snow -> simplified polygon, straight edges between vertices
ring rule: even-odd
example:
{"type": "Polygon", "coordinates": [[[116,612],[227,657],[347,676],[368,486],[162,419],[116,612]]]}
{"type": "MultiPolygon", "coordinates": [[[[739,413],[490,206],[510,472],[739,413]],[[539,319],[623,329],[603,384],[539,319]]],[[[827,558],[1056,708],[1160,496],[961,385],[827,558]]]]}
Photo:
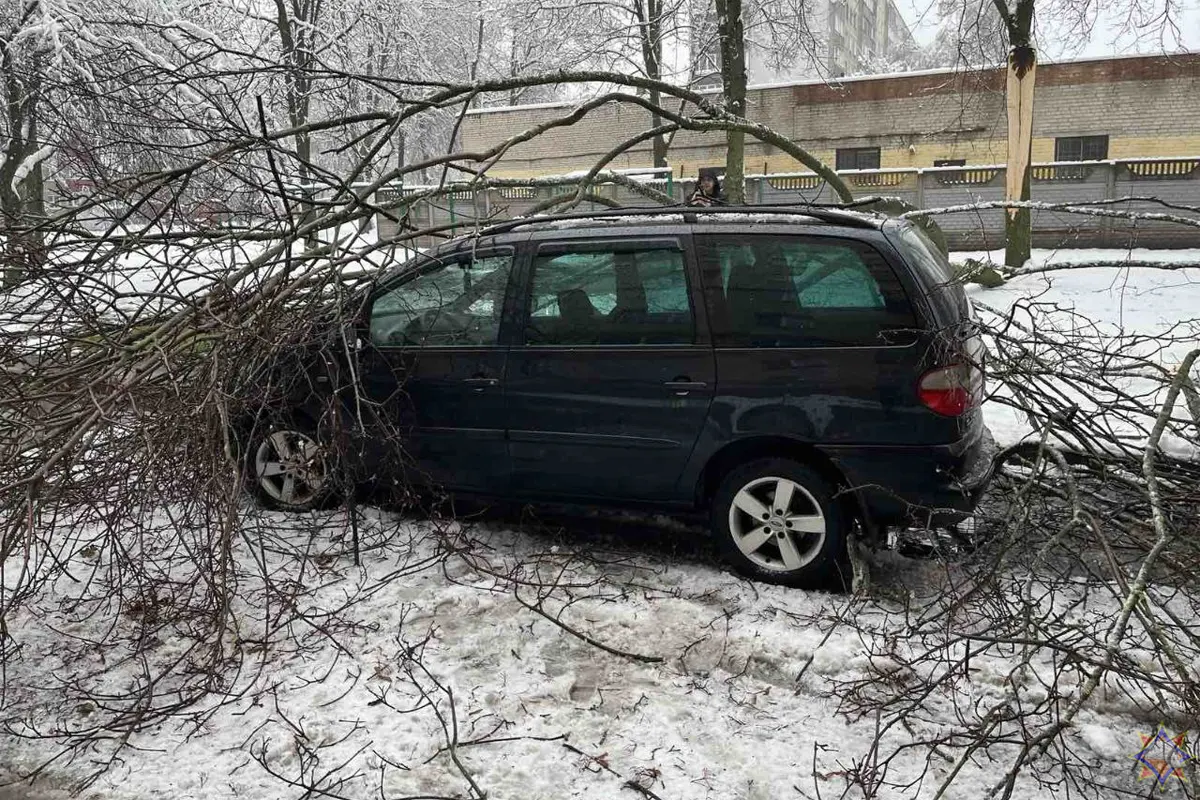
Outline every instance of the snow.
{"type": "Polygon", "coordinates": [[[512,105],[494,106],[471,108],[466,111],[466,116],[471,116],[482,115],[491,113],[506,112],[517,110],[545,109],[570,107],[577,104],[573,101],[551,101],[553,102],[534,103],[523,105],[512,105]]]}
{"type": "MultiPolygon", "coordinates": [[[[1099,324],[1099,337],[1134,336],[1161,337],[1187,320],[1182,330],[1173,331],[1184,338],[1166,345],[1155,360],[1167,369],[1176,365],[1200,340],[1200,310],[1200,249],[1165,250],[1129,249],[1034,250],[1024,273],[991,290],[971,284],[967,293],[973,300],[1006,314],[1018,307],[1017,318],[1027,323],[1071,325],[1070,311],[1099,324]],[[1141,266],[1121,267],[1130,262],[1143,265],[1161,264],[1163,269],[1141,266]],[[1034,311],[1019,310],[1035,304],[1034,311]],[[1109,265],[1104,267],[1087,267],[1097,263],[1109,265]],[[1042,271],[1056,266],[1068,269],[1042,271]]],[[[985,416],[1000,445],[1013,444],[1033,433],[1026,417],[996,402],[985,405],[985,416]]],[[[951,262],[960,263],[970,259],[1003,263],[1003,251],[951,253],[951,262]]],[[[1200,454],[1195,444],[1167,437],[1163,447],[1177,456],[1200,454]]],[[[1118,426],[1122,434],[1144,440],[1146,429],[1118,426]]],[[[1075,398],[1084,409],[1098,409],[1094,399],[1075,398]]],[[[1135,386],[1133,379],[1124,385],[1135,386]]]]}
{"type": "MultiPolygon", "coordinates": [[[[1179,249],[1126,248],[1122,249],[1080,248],[1076,249],[1033,249],[1025,268],[1030,271],[1050,266],[1102,264],[1106,265],[1127,264],[1157,264],[1166,266],[1177,265],[1200,266],[1200,248],[1179,249]]],[[[970,260],[1002,264],[1004,259],[1004,249],[989,251],[958,251],[950,253],[950,260],[954,263],[963,263],[970,260]]]]}
{"type": "Polygon", "coordinates": [[[653,223],[658,224],[683,224],[683,212],[654,214],[605,216],[601,215],[562,219],[553,219],[553,214],[547,214],[545,220],[540,219],[540,215],[528,217],[530,227],[561,230],[591,227],[602,225],[641,225],[653,223]]]}
{"type": "Polygon", "coordinates": [[[1079,727],[1081,737],[1086,745],[1094,752],[1103,757],[1115,759],[1123,756],[1128,748],[1127,743],[1119,740],[1113,730],[1094,724],[1087,724],[1079,727]]]}
{"type": "Polygon", "coordinates": [[[38,164],[46,160],[54,151],[53,145],[44,145],[26,158],[17,166],[11,181],[11,188],[14,193],[19,193],[21,190],[20,185],[28,176],[38,164]]]}
{"type": "MultiPolygon", "coordinates": [[[[835,87],[850,83],[869,81],[890,80],[941,75],[954,76],[962,74],[964,70],[984,71],[986,72],[999,71],[996,67],[987,66],[983,67],[963,65],[947,68],[943,67],[920,70],[886,72],[849,76],[841,78],[792,80],[788,81],[756,83],[747,86],[748,91],[766,89],[824,85],[835,87]]],[[[1125,60],[1108,55],[1044,61],[1039,63],[1039,67],[1096,62],[1116,62],[1125,60]]],[[[1129,56],[1128,59],[1142,58],[1145,56],[1129,56]]]]}
{"type": "MultiPolygon", "coordinates": [[[[463,559],[380,584],[389,573],[437,554],[430,526],[371,511],[363,535],[394,537],[403,544],[371,552],[360,570],[344,563],[317,576],[325,588],[306,598],[307,608],[325,607],[375,588],[352,611],[357,626],[337,635],[337,644],[246,653],[236,701],[202,716],[199,725],[183,721],[134,735],[119,767],[101,777],[92,789],[105,798],[275,798],[286,789],[268,770],[295,778],[303,767],[305,748],[318,751],[324,768],[350,761],[342,797],[466,796],[467,783],[446,758],[443,732],[429,710],[404,715],[417,701],[400,652],[429,636],[421,661],[454,694],[461,742],[494,737],[497,743],[459,747],[460,756],[488,797],[538,800],[575,796],[620,797],[624,780],[640,780],[664,798],[774,798],[788,795],[797,784],[839,797],[846,786],[844,768],[868,750],[875,724],[838,717],[834,683],[865,679],[870,668],[897,675],[899,664],[870,655],[860,633],[828,625],[848,609],[849,598],[746,583],[727,574],[702,548],[657,553],[634,525],[610,539],[558,542],[544,535],[485,524],[451,531],[469,533],[491,572],[502,574],[536,562],[577,587],[599,581],[590,600],[585,588],[564,619],[612,647],[665,659],[651,665],[605,654],[527,610],[506,587],[463,559]],[[576,545],[603,560],[598,563],[576,554],[576,545]]],[[[8,719],[20,714],[78,729],[95,712],[47,687],[83,678],[102,665],[96,654],[81,655],[26,612],[18,621],[26,651],[9,677],[8,719]]],[[[76,589],[64,581],[39,611],[76,637],[96,634],[100,622],[62,610],[76,589]]],[[[1001,698],[1010,666],[980,658],[971,701],[1001,698]]],[[[51,752],[47,741],[12,740],[7,768],[29,770],[51,752]]],[[[286,516],[258,512],[257,523],[300,549],[308,535],[286,516]]],[[[991,770],[968,766],[954,796],[981,796],[991,770]]],[[[150,651],[153,664],[180,657],[182,643],[165,640],[150,651]]],[[[922,763],[915,756],[898,758],[890,776],[915,778],[922,763]]],[[[60,782],[79,778],[87,763],[57,764],[52,773],[60,782]]],[[[1131,731],[1129,721],[1113,715],[1092,718],[1102,730],[1131,731]]],[[[864,610],[860,622],[886,628],[886,614],[864,610]]]]}
{"type": "MultiPolygon", "coordinates": [[[[301,797],[305,792],[280,780],[338,768],[345,782],[323,786],[335,797],[468,796],[469,785],[446,752],[445,732],[429,707],[417,708],[416,684],[430,689],[443,713],[451,700],[432,680],[452,690],[458,733],[457,757],[491,800],[639,797],[624,784],[633,780],[666,800],[707,800],[861,796],[849,784],[850,768],[868,756],[876,722],[839,715],[841,685],[883,674],[904,681],[907,668],[874,651],[897,624],[882,604],[860,605],[851,598],[747,583],[722,568],[696,528],[677,523],[669,539],[645,519],[630,514],[600,526],[581,521],[569,533],[502,520],[448,524],[440,533],[432,523],[368,508],[361,535],[370,546],[358,568],[344,552],[342,511],[299,517],[252,509],[239,509],[250,541],[270,540],[267,569],[278,576],[298,574],[292,555],[310,549],[329,558],[309,563],[298,601],[307,615],[359,598],[330,639],[305,630],[262,646],[252,641],[266,611],[246,600],[234,609],[247,640],[230,639],[226,648],[245,661],[225,689],[237,699],[223,706],[213,697],[187,716],[132,735],[116,763],[88,791],[107,800],[301,797]],[[649,664],[600,651],[528,609],[535,593],[504,576],[555,576],[561,588],[548,593],[547,610],[612,648],[663,659],[649,664]],[[430,673],[405,674],[407,648],[427,639],[421,660],[430,673]],[[444,569],[421,567],[444,556],[448,541],[467,556],[448,556],[444,569]],[[862,631],[838,621],[852,613],[862,631]]],[[[63,688],[92,681],[115,657],[89,645],[111,620],[90,602],[91,582],[65,577],[5,622],[25,649],[8,662],[0,722],[15,730],[81,729],[95,713],[63,688]]],[[[1156,334],[1200,313],[1200,269],[1077,269],[1020,276],[995,289],[971,288],[971,298],[1004,313],[1033,298],[1086,314],[1111,332],[1156,334]]],[[[971,661],[972,672],[947,694],[931,697],[916,730],[889,732],[890,742],[937,735],[961,716],[979,714],[1011,694],[1033,702],[1045,696],[1036,659],[1024,684],[1013,680],[1016,661],[991,654],[971,661]]],[[[1085,706],[1070,737],[1113,784],[1135,786],[1128,764],[1147,712],[1115,689],[1085,706]]],[[[7,737],[1,770],[23,775],[55,755],[62,737],[7,737]]],[[[1183,251],[1038,251],[1034,264],[1129,260],[1189,264],[1183,251]]],[[[882,563],[884,579],[917,594],[935,595],[945,575],[938,566],[895,557],[882,563]]],[[[996,762],[968,761],[946,798],[983,798],[998,775],[996,762]]],[[[104,744],[49,766],[52,784],[67,787],[110,753],[104,744]]],[[[888,781],[918,780],[926,764],[918,748],[902,751],[888,766],[888,781]]],[[[991,404],[984,412],[1003,442],[1029,432],[991,404]]],[[[182,656],[185,640],[165,638],[149,649],[147,668],[182,656]]],[[[952,765],[935,762],[930,775],[902,797],[931,798],[952,765]]],[[[75,575],[104,574],[96,555],[79,548],[68,562],[75,575]]],[[[1091,621],[1110,619],[1114,605],[1100,594],[1074,612],[1091,621]]],[[[239,546],[238,565],[253,585],[258,551],[239,546]]],[[[137,679],[143,666],[132,662],[106,678],[110,687],[137,679]]],[[[1014,796],[1036,800],[1053,796],[1022,780],[1014,796]]],[[[175,535],[177,522],[163,518],[162,535],[175,535]]]]}
{"type": "MultiPolygon", "coordinates": [[[[166,243],[146,241],[127,248],[118,238],[121,234],[171,234],[171,229],[115,231],[107,244],[93,251],[93,243],[57,246],[49,254],[55,270],[47,270],[0,297],[0,323],[7,335],[27,329],[48,314],[64,319],[72,318],[126,320],[129,314],[177,310],[268,252],[277,242],[249,242],[217,243],[207,247],[189,238],[166,243]]],[[[361,272],[386,269],[409,260],[418,251],[403,247],[379,248],[375,230],[360,231],[357,224],[349,223],[320,232],[321,242],[336,243],[335,253],[327,259],[344,279],[361,272]]],[[[284,263],[281,257],[265,263],[241,282],[242,289],[252,287],[278,273],[284,263]]],[[[295,241],[291,252],[300,257],[306,244],[295,241]]]]}
{"type": "Polygon", "coordinates": [[[176,28],[186,33],[194,39],[206,42],[216,48],[221,49],[228,49],[219,36],[212,32],[189,20],[178,18],[174,18],[165,26],[167,29],[176,28]]]}

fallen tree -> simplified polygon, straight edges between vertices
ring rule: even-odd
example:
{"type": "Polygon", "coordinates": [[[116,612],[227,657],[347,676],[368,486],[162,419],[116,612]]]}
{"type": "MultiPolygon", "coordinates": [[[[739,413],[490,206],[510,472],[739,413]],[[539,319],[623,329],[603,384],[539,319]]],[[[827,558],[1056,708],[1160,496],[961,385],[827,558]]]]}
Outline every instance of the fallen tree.
{"type": "MultiPolygon", "coordinates": [[[[435,573],[505,598],[603,656],[643,665],[686,663],[694,643],[669,651],[612,642],[574,610],[657,590],[619,574],[626,561],[551,551],[513,563],[497,557],[437,498],[416,498],[408,485],[388,486],[382,501],[403,508],[434,506],[419,531],[361,507],[354,487],[364,475],[338,473],[344,504],[326,514],[283,523],[246,503],[246,430],[269,424],[278,396],[311,390],[293,364],[314,354],[327,357],[330,401],[315,419],[324,445],[336,452],[358,426],[384,424],[376,402],[358,392],[351,333],[332,321],[351,319],[375,275],[403,263],[417,238],[473,232],[488,219],[376,236],[371,219],[399,215],[412,200],[507,184],[487,172],[509,148],[611,102],[648,108],[645,97],[614,91],[482,152],[451,152],[363,176],[367,165],[336,175],[311,164],[321,191],[287,184],[296,136],[348,128],[381,138],[418,114],[462,107],[482,93],[551,82],[596,81],[655,90],[694,107],[694,115],[655,106],[661,125],[630,137],[583,175],[560,182],[575,189],[557,209],[579,206],[599,182],[625,180],[606,168],[621,151],[669,130],[738,130],[774,142],[776,135],[685,90],[608,73],[566,74],[448,86],[394,85],[400,110],[311,122],[302,129],[270,130],[265,121],[167,169],[120,180],[128,205],[114,216],[107,209],[114,185],[32,226],[46,244],[46,262],[0,299],[4,325],[0,348],[0,643],[5,664],[13,668],[61,624],[71,632],[53,641],[71,660],[45,678],[63,706],[49,717],[17,703],[5,713],[10,734],[54,740],[60,759],[88,757],[91,778],[115,764],[136,733],[183,718],[200,725],[218,709],[268,696],[261,681],[274,663],[325,648],[350,653],[349,637],[365,624],[350,611],[396,581],[435,573]],[[186,185],[226,170],[271,201],[271,212],[214,225],[197,225],[182,208],[186,185]],[[378,202],[376,191],[420,170],[445,169],[444,181],[405,197],[378,202]],[[394,569],[368,577],[358,563],[373,552],[395,559],[394,569]],[[344,589],[340,601],[329,604],[326,583],[344,589]]],[[[888,784],[887,755],[921,747],[934,758],[1009,757],[1002,795],[1042,769],[1049,749],[1069,740],[1069,721],[1104,687],[1161,698],[1163,710],[1184,720],[1195,714],[1192,633],[1186,623],[1195,564],[1185,534],[1195,523],[1194,459],[1169,453],[1165,442],[1193,440],[1196,403],[1188,358],[1167,367],[1147,340],[1095,338],[1082,318],[1065,330],[1048,327],[1032,305],[1029,319],[995,313],[985,320],[993,345],[994,400],[1029,415],[1033,438],[1002,456],[1000,491],[980,525],[991,537],[965,564],[951,563],[932,600],[921,586],[893,598],[885,573],[876,577],[876,595],[852,599],[881,668],[872,680],[840,687],[847,714],[877,714],[882,727],[871,757],[846,774],[866,792],[913,789],[912,782],[888,784]],[[1051,690],[1025,712],[965,710],[953,732],[896,740],[893,732],[915,723],[925,698],[970,673],[970,662],[1011,647],[1026,648],[1021,669],[1032,673],[1049,657],[1051,690]],[[1081,573],[1112,599],[1113,614],[1083,629],[1055,609],[1076,607],[1081,573]]],[[[404,689],[378,699],[401,713],[428,713],[454,773],[473,797],[487,792],[462,759],[457,696],[425,657],[428,626],[399,624],[393,661],[404,689]]],[[[274,725],[290,730],[300,754],[294,771],[280,771],[263,738],[247,745],[266,772],[307,793],[335,794],[361,765],[323,763],[321,742],[282,712],[274,725]]],[[[654,776],[618,773],[630,792],[654,792],[654,776]]],[[[615,774],[602,756],[575,748],[589,766],[615,774]]],[[[404,430],[384,433],[403,460],[404,430]]],[[[1089,773],[1072,768],[1062,780],[1082,781],[1089,773]]],[[[1182,213],[1154,217],[1188,225],[1182,213]]],[[[649,200],[666,199],[638,183],[649,200]]]]}

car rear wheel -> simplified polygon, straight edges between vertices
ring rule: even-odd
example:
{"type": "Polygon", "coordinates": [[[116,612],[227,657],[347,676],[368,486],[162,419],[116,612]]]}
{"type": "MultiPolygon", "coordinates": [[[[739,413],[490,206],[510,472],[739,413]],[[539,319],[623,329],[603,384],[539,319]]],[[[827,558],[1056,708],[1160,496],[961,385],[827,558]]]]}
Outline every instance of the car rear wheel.
{"type": "Polygon", "coordinates": [[[321,507],[331,496],[332,478],[328,453],[318,442],[314,433],[301,424],[289,423],[272,427],[253,437],[248,453],[247,473],[254,494],[266,506],[282,510],[301,512],[321,507]]]}
{"type": "Polygon", "coordinates": [[[812,468],[791,460],[775,458],[752,461],[731,470],[722,481],[715,495],[712,510],[712,527],[718,543],[728,561],[741,573],[756,580],[804,588],[824,588],[836,583],[840,561],[845,549],[845,516],[828,482],[812,468]]]}

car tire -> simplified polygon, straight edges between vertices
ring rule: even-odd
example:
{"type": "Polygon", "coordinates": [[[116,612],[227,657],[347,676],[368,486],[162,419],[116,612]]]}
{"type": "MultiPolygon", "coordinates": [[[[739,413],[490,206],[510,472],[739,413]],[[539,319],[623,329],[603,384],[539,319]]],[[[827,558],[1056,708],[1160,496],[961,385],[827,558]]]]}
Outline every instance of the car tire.
{"type": "Polygon", "coordinates": [[[334,474],[329,448],[321,444],[316,427],[307,420],[282,420],[269,425],[261,424],[247,437],[246,464],[246,479],[251,492],[262,505],[271,509],[295,512],[306,512],[326,507],[333,497],[334,474]]]}
{"type": "Polygon", "coordinates": [[[844,581],[847,514],[836,499],[831,484],[811,467],[789,459],[769,458],[745,463],[731,470],[722,480],[714,496],[711,511],[711,524],[718,545],[726,559],[740,573],[755,580],[800,588],[817,589],[841,587],[844,581]],[[775,502],[784,502],[782,509],[775,502]]]}

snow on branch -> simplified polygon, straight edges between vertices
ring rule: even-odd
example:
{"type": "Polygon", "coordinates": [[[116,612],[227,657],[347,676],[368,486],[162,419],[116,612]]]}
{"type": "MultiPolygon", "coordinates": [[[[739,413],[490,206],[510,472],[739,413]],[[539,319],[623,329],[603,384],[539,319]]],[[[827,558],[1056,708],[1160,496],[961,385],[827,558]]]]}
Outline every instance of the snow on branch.
{"type": "Polygon", "coordinates": [[[51,156],[55,149],[53,145],[47,144],[42,146],[21,161],[14,172],[11,182],[12,193],[20,193],[21,185],[38,165],[51,156]]]}
{"type": "MultiPolygon", "coordinates": [[[[1067,203],[1053,203],[1041,201],[986,201],[931,209],[920,209],[907,212],[901,216],[905,218],[917,218],[942,215],[976,212],[982,210],[1019,208],[1097,217],[1155,222],[1165,222],[1194,227],[1200,227],[1200,218],[1157,212],[1145,212],[1113,209],[1089,202],[1067,203]]],[[[1109,201],[1109,203],[1134,202],[1134,198],[1125,198],[1120,200],[1109,201]]]]}

